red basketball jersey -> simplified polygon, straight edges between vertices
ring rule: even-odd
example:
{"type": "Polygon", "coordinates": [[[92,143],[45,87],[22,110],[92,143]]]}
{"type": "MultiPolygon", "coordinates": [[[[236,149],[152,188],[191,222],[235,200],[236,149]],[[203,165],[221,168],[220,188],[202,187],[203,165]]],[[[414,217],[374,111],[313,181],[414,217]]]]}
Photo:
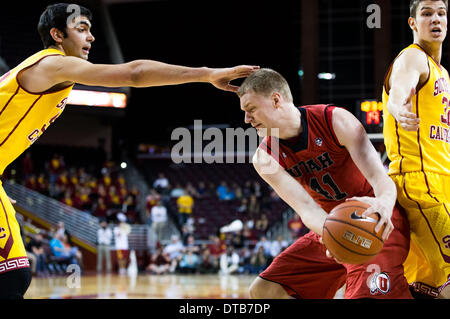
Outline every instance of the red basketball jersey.
{"type": "Polygon", "coordinates": [[[302,133],[298,137],[287,140],[283,140],[273,137],[265,137],[259,147],[275,158],[282,167],[302,185],[305,189],[324,210],[328,212],[347,198],[355,196],[374,196],[373,190],[371,186],[354,163],[347,149],[339,143],[332,126],[332,116],[335,106],[325,105],[309,105],[298,108],[301,114],[302,133]]]}

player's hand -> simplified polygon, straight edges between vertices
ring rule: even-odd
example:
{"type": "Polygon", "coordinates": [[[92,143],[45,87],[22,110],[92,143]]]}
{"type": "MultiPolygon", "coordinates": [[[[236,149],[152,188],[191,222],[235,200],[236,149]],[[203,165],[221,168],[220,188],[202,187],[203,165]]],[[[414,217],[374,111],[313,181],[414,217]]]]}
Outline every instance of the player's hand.
{"type": "Polygon", "coordinates": [[[17,201],[13,199],[8,196],[8,198],[12,205],[13,203],[13,205],[16,204],[17,201]]]}
{"type": "MultiPolygon", "coordinates": [[[[331,253],[327,248],[326,250],[326,255],[328,258],[332,258],[337,262],[335,263],[342,264],[342,262],[334,256],[331,253]]],[[[321,235],[319,238],[319,241],[322,245],[323,243],[323,241],[321,235]]]]}
{"type": "Polygon", "coordinates": [[[363,212],[361,216],[364,218],[369,217],[370,215],[375,213],[379,215],[379,220],[375,228],[375,232],[378,232],[385,223],[386,226],[383,232],[382,237],[383,241],[386,241],[394,228],[391,219],[393,211],[393,207],[385,201],[375,197],[355,197],[345,200],[348,201],[355,200],[360,201],[371,206],[363,212]]]}
{"type": "Polygon", "coordinates": [[[412,100],[416,92],[414,87],[412,88],[410,93],[403,105],[399,108],[397,112],[393,111],[391,113],[397,121],[402,128],[407,131],[418,131],[419,127],[420,120],[415,113],[412,112],[413,104],[412,100]]]}
{"type": "Polygon", "coordinates": [[[213,69],[209,77],[209,82],[217,88],[227,91],[235,92],[235,93],[239,90],[239,86],[231,85],[230,82],[235,79],[248,77],[252,73],[260,68],[259,66],[254,66],[242,65],[237,67],[227,68],[213,69]]]}

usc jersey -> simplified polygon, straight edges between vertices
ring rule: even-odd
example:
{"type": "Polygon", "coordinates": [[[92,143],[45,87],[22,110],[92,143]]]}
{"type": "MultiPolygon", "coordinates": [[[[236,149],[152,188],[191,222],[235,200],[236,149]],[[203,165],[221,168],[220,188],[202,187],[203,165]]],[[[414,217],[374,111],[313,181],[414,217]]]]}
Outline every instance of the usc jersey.
{"type": "Polygon", "coordinates": [[[416,114],[421,120],[418,131],[406,131],[400,127],[395,119],[386,108],[389,98],[388,89],[388,80],[392,71],[392,64],[388,71],[383,89],[383,109],[384,125],[383,132],[387,153],[390,160],[389,173],[391,175],[420,171],[427,171],[450,176],[450,166],[448,165],[450,136],[449,132],[450,116],[450,80],[447,70],[439,64],[420,47],[416,44],[412,44],[400,52],[399,56],[407,50],[413,48],[418,49],[426,53],[428,60],[429,76],[425,84],[418,88],[412,101],[413,107],[412,112],[416,114]]]}
{"type": "Polygon", "coordinates": [[[64,53],[55,49],[45,49],[29,57],[16,67],[0,77],[0,175],[4,172],[5,168],[26,150],[29,146],[35,142],[48,127],[52,123],[60,116],[65,107],[69,93],[72,89],[73,85],[55,92],[47,93],[36,93],[30,92],[21,86],[18,80],[18,76],[21,71],[31,67],[46,57],[54,55],[64,55],[64,53]]]}
{"type": "Polygon", "coordinates": [[[301,114],[301,124],[303,130],[299,137],[289,140],[284,140],[273,137],[265,137],[259,147],[273,157],[289,174],[295,178],[324,210],[329,212],[337,205],[354,196],[374,196],[372,188],[355,164],[346,148],[339,143],[332,126],[332,112],[336,106],[324,105],[311,105],[298,108],[301,114]]]}

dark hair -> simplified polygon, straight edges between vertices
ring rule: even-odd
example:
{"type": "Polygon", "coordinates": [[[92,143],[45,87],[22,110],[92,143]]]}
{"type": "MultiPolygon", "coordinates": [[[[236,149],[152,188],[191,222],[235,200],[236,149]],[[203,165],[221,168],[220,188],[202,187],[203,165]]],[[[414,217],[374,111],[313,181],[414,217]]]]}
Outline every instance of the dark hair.
{"type": "MultiPolygon", "coordinates": [[[[421,2],[426,0],[410,0],[410,7],[409,5],[410,11],[410,17],[416,18],[417,9],[420,3],[421,2]]],[[[448,11],[448,0],[432,0],[435,1],[440,1],[444,2],[445,5],[448,11]]]]}
{"type": "Polygon", "coordinates": [[[241,85],[238,92],[238,96],[241,97],[250,91],[267,96],[271,95],[275,91],[281,94],[287,101],[292,102],[293,98],[289,86],[287,82],[283,76],[277,72],[271,69],[265,68],[253,72],[249,77],[247,77],[241,85]]]}
{"type": "MultiPolygon", "coordinates": [[[[58,4],[49,5],[45,10],[40,17],[39,22],[37,28],[44,46],[44,48],[48,48],[50,46],[56,44],[49,31],[53,28],[60,30],[64,35],[64,37],[67,37],[67,20],[69,16],[73,15],[75,11],[70,7],[68,7],[72,4],[64,3],[56,3],[58,4]]],[[[82,6],[77,5],[79,8],[80,15],[87,17],[91,22],[92,18],[92,14],[90,10],[82,6]]]]}

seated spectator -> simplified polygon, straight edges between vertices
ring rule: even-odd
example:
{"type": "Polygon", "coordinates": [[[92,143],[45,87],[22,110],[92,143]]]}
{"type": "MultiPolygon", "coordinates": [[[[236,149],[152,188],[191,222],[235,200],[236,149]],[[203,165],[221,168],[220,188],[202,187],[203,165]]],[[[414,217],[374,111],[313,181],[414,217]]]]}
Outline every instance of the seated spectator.
{"type": "Polygon", "coordinates": [[[240,259],[239,255],[236,252],[233,247],[228,247],[226,252],[221,255],[220,260],[220,273],[224,275],[233,274],[233,273],[237,273],[239,267],[240,259]]]}
{"type": "Polygon", "coordinates": [[[154,180],[153,187],[157,192],[161,194],[162,193],[169,187],[169,182],[167,178],[165,177],[164,173],[160,173],[159,172],[158,177],[155,181],[154,180]]]}
{"type": "Polygon", "coordinates": [[[219,266],[218,259],[213,257],[210,252],[210,251],[206,245],[201,251],[198,264],[199,264],[199,272],[203,274],[211,273],[215,273],[219,270],[219,266]]]}
{"type": "Polygon", "coordinates": [[[199,182],[199,183],[196,190],[198,195],[198,198],[201,198],[208,197],[207,190],[206,186],[204,182],[199,182]]]}
{"type": "Polygon", "coordinates": [[[222,254],[225,253],[226,249],[226,245],[225,242],[221,241],[219,237],[218,236],[214,236],[211,243],[208,248],[213,258],[218,259],[219,259],[222,254]]]}
{"type": "Polygon", "coordinates": [[[245,243],[245,239],[243,235],[242,230],[241,230],[232,234],[231,241],[231,245],[237,250],[239,250],[244,247],[245,243]]]}
{"type": "Polygon", "coordinates": [[[193,183],[187,183],[185,188],[185,192],[191,195],[191,196],[195,198],[199,198],[199,195],[196,188],[191,184],[193,183]]]}
{"type": "Polygon", "coordinates": [[[68,264],[76,264],[78,263],[77,259],[76,250],[71,250],[67,251],[63,241],[64,236],[62,236],[55,234],[55,236],[51,239],[49,244],[53,255],[59,263],[60,262],[66,262],[66,266],[68,264]]]}
{"type": "Polygon", "coordinates": [[[26,180],[25,187],[32,190],[37,191],[37,183],[36,176],[33,174],[31,174],[26,180]]]}
{"type": "Polygon", "coordinates": [[[220,200],[225,200],[227,197],[228,192],[228,188],[226,183],[225,181],[221,181],[220,185],[217,187],[216,191],[217,195],[220,200]]]}
{"type": "Polygon", "coordinates": [[[258,274],[265,270],[268,264],[268,259],[264,252],[264,248],[263,246],[259,246],[259,247],[255,254],[250,258],[250,262],[247,268],[250,274],[258,274]]]}
{"type": "Polygon", "coordinates": [[[200,251],[200,247],[199,246],[195,244],[195,239],[193,235],[189,235],[187,238],[187,241],[185,245],[185,249],[186,251],[189,250],[196,254],[200,251]]]}
{"type": "Polygon", "coordinates": [[[97,202],[93,208],[93,212],[94,216],[98,217],[102,219],[106,218],[107,216],[107,206],[105,202],[104,203],[104,198],[100,197],[99,197],[97,201],[97,202]]]}
{"type": "Polygon", "coordinates": [[[187,249],[184,254],[183,254],[179,263],[179,269],[181,273],[194,273],[197,271],[198,263],[198,255],[191,250],[192,249],[187,249]]]}
{"type": "Polygon", "coordinates": [[[266,214],[264,213],[262,213],[260,218],[255,221],[255,229],[259,231],[263,232],[267,231],[269,225],[269,221],[266,214]]]}
{"type": "Polygon", "coordinates": [[[288,247],[288,242],[282,239],[282,236],[278,236],[277,239],[278,240],[272,241],[271,248],[271,257],[274,258],[281,253],[284,249],[288,247]]]}
{"type": "Polygon", "coordinates": [[[252,194],[249,199],[248,206],[248,211],[254,216],[258,215],[260,212],[261,211],[259,202],[257,197],[255,196],[257,195],[252,194]]]}
{"type": "Polygon", "coordinates": [[[259,247],[263,247],[264,253],[266,256],[267,257],[271,256],[271,250],[272,246],[270,241],[268,241],[266,236],[261,236],[259,241],[257,243],[254,248],[254,252],[257,252],[259,248],[259,247]]]}
{"type": "Polygon", "coordinates": [[[27,180],[34,172],[34,165],[33,161],[31,157],[31,153],[30,151],[26,151],[25,155],[22,160],[22,174],[24,179],[27,180]]]}
{"type": "Polygon", "coordinates": [[[250,197],[253,193],[252,189],[251,182],[250,180],[247,180],[244,185],[242,189],[242,193],[243,197],[247,198],[251,198],[250,197]]]}
{"type": "Polygon", "coordinates": [[[49,183],[44,173],[40,173],[37,179],[36,180],[36,191],[46,196],[49,196],[49,183]]]}
{"type": "Polygon", "coordinates": [[[161,247],[156,249],[155,253],[151,256],[150,264],[147,266],[146,270],[152,274],[160,275],[168,273],[170,269],[171,261],[167,253],[163,253],[163,248],[161,247]]]}
{"type": "Polygon", "coordinates": [[[181,259],[184,248],[183,244],[180,241],[177,235],[172,235],[171,240],[171,241],[164,249],[164,253],[168,255],[171,261],[170,272],[173,273],[176,269],[178,265],[179,260],[181,259]]]}
{"type": "Polygon", "coordinates": [[[132,195],[127,195],[124,200],[122,206],[122,210],[126,215],[128,220],[133,224],[138,222],[138,215],[136,209],[136,204],[132,195]]]}
{"type": "Polygon", "coordinates": [[[69,189],[67,189],[64,194],[64,196],[61,200],[61,202],[69,206],[74,207],[74,201],[72,195],[72,191],[69,189]]]}
{"type": "Polygon", "coordinates": [[[242,198],[239,207],[237,209],[238,212],[243,215],[247,215],[248,211],[248,199],[246,198],[242,198]]]}
{"type": "Polygon", "coordinates": [[[42,234],[38,233],[30,240],[26,249],[30,251],[35,255],[36,259],[36,268],[35,268],[37,276],[41,276],[46,274],[46,256],[43,245],[43,239],[42,234]]]}
{"type": "Polygon", "coordinates": [[[178,198],[184,195],[185,193],[185,189],[182,188],[181,184],[177,183],[175,187],[170,191],[170,197],[173,198],[178,198]]]}
{"type": "Polygon", "coordinates": [[[75,263],[71,262],[74,264],[76,264],[80,266],[81,267],[83,267],[83,262],[82,255],[81,251],[78,250],[78,247],[72,245],[69,240],[69,236],[66,234],[64,234],[62,238],[62,243],[64,247],[66,255],[69,256],[73,256],[76,258],[76,262],[75,263]]]}
{"type": "Polygon", "coordinates": [[[233,192],[235,196],[234,198],[239,200],[243,198],[243,194],[242,189],[237,183],[233,183],[232,188],[233,192]]]}
{"type": "Polygon", "coordinates": [[[108,206],[113,209],[119,209],[121,208],[122,200],[115,187],[113,185],[109,187],[109,189],[107,197],[107,201],[106,201],[108,206]]]}

